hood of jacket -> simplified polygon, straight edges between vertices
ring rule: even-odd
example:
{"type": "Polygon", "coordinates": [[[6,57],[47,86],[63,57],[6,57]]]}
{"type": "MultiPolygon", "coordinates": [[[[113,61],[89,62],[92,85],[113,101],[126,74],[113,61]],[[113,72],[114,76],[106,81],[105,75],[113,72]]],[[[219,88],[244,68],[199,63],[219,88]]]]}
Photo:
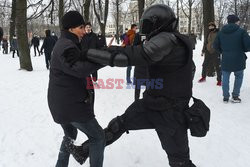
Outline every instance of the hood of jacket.
{"type": "Polygon", "coordinates": [[[228,34],[232,33],[236,31],[240,28],[239,25],[232,23],[225,25],[221,30],[221,32],[228,34]]]}

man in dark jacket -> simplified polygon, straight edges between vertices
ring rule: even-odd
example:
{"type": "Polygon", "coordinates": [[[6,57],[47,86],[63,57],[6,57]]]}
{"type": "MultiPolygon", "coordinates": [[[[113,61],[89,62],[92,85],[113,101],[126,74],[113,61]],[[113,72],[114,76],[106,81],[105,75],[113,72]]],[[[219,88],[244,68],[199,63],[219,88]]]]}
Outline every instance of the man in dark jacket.
{"type": "Polygon", "coordinates": [[[205,55],[204,58],[202,70],[202,76],[199,80],[200,83],[206,81],[206,76],[209,75],[209,70],[212,71],[216,70],[217,78],[217,85],[220,86],[221,86],[221,76],[220,57],[220,53],[213,48],[213,43],[219,30],[217,29],[215,24],[214,22],[210,22],[208,26],[209,32],[206,42],[204,44],[202,51],[202,56],[205,55]],[[211,68],[213,69],[210,69],[211,68]]]}
{"type": "Polygon", "coordinates": [[[8,54],[9,43],[8,42],[7,37],[6,37],[2,39],[2,44],[3,52],[1,53],[5,54],[8,54]]]}
{"type": "Polygon", "coordinates": [[[12,52],[12,57],[13,59],[15,54],[17,51],[17,55],[19,58],[18,44],[16,35],[13,35],[13,39],[11,41],[11,50],[13,53],[12,52]]]}
{"type": "Polygon", "coordinates": [[[60,124],[64,131],[64,139],[62,142],[56,167],[67,167],[68,165],[70,155],[66,148],[66,141],[71,143],[77,136],[77,129],[86,134],[89,139],[90,145],[89,149],[90,151],[90,167],[103,167],[103,156],[105,144],[105,139],[103,130],[95,118],[94,111],[94,90],[87,88],[87,80],[93,72],[94,72],[103,66],[86,61],[85,53],[82,50],[80,41],[85,32],[84,27],[84,21],[82,15],[76,11],[71,11],[62,16],[62,25],[63,29],[61,33],[61,36],[58,40],[53,50],[50,69],[50,75],[48,93],[48,104],[53,118],[55,122],[60,124]]]}
{"type": "Polygon", "coordinates": [[[59,40],[58,39],[57,35],[54,33],[56,32],[52,32],[52,36],[55,41],[59,40]]]}
{"type": "MultiPolygon", "coordinates": [[[[85,31],[86,33],[82,40],[81,45],[82,45],[82,49],[84,50],[93,49],[97,49],[102,48],[99,45],[99,40],[97,36],[92,30],[92,26],[90,22],[87,22],[85,25],[85,31]]],[[[92,78],[94,82],[96,82],[98,77],[98,75],[97,70],[96,72],[92,74],[92,78]]]]}
{"type": "Polygon", "coordinates": [[[31,45],[33,45],[34,49],[35,57],[36,55],[36,51],[38,51],[38,55],[40,56],[39,45],[40,45],[40,41],[38,36],[36,35],[34,35],[31,41],[31,45]]]}
{"type": "Polygon", "coordinates": [[[222,83],[223,96],[223,100],[224,102],[228,102],[230,97],[229,90],[229,84],[230,76],[231,72],[234,72],[235,78],[234,86],[232,94],[232,102],[240,103],[241,99],[239,98],[240,94],[240,89],[242,85],[243,77],[243,73],[246,66],[246,60],[247,58],[245,52],[250,51],[250,38],[247,32],[239,26],[240,21],[238,17],[235,15],[230,15],[227,17],[228,23],[228,24],[224,26],[220,32],[218,34],[214,42],[214,48],[221,53],[222,53],[222,59],[221,64],[223,80],[222,83]]]}
{"type": "Polygon", "coordinates": [[[100,33],[102,32],[99,32],[97,36],[98,38],[98,44],[99,48],[103,48],[107,47],[107,44],[105,36],[100,33]]]}
{"type": "Polygon", "coordinates": [[[50,30],[46,30],[45,33],[46,37],[45,38],[42,46],[40,50],[41,54],[43,53],[43,48],[44,50],[45,56],[46,68],[49,69],[50,67],[51,54],[56,42],[52,36],[51,37],[51,32],[50,30]]]}
{"type": "MultiPolygon", "coordinates": [[[[165,5],[153,5],[144,11],[141,20],[140,33],[147,35],[147,41],[143,45],[122,47],[111,47],[106,51],[91,49],[86,53],[89,60],[112,66],[116,66],[125,67],[130,65],[135,66],[147,65],[149,72],[149,79],[156,84],[151,84],[144,93],[143,98],[135,101],[128,107],[124,114],[111,120],[108,126],[105,130],[106,141],[106,145],[112,144],[115,141],[125,132],[129,130],[151,129],[155,129],[160,140],[162,147],[168,155],[169,163],[170,167],[196,167],[190,159],[188,141],[187,130],[188,126],[185,117],[185,111],[188,107],[189,100],[192,95],[192,48],[187,37],[176,32],[177,20],[172,9],[165,5]]],[[[82,153],[86,153],[88,142],[85,142],[81,148],[83,149],[82,153]]],[[[71,146],[76,148],[71,150],[72,155],[79,155],[76,146],[71,146]]]]}

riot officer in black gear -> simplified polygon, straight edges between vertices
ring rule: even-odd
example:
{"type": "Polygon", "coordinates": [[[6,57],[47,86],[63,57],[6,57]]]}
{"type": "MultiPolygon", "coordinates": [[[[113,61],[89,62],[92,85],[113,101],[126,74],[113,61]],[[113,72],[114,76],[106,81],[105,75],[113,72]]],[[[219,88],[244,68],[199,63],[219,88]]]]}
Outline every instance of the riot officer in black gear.
{"type": "MultiPolygon", "coordinates": [[[[172,9],[165,5],[158,4],[147,8],[143,14],[140,24],[140,33],[145,34],[147,39],[144,44],[137,46],[129,46],[124,48],[120,47],[110,47],[105,51],[101,50],[89,49],[87,55],[88,60],[102,64],[121,67],[148,65],[149,77],[150,81],[160,81],[155,85],[151,84],[143,94],[143,99],[137,100],[130,105],[122,115],[112,119],[105,130],[106,142],[106,146],[117,140],[123,133],[130,130],[151,129],[155,129],[163,148],[167,154],[170,167],[195,167],[190,158],[187,131],[188,127],[184,111],[189,108],[188,104],[192,94],[192,70],[193,66],[192,55],[192,48],[187,37],[178,33],[176,29],[178,22],[172,9]]],[[[69,151],[75,158],[78,162],[83,163],[88,156],[88,140],[80,146],[76,146],[69,140],[66,145],[69,151]]]]}

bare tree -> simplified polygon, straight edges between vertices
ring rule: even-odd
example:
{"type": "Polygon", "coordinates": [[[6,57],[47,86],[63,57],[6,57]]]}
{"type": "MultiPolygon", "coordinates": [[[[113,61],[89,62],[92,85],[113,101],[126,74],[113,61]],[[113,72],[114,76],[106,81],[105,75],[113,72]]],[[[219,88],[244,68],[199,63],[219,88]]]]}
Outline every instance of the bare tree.
{"type": "Polygon", "coordinates": [[[103,0],[98,0],[97,4],[94,0],[93,1],[94,12],[97,18],[99,25],[100,26],[101,34],[105,36],[105,32],[107,20],[108,14],[109,4],[109,0],[104,0],[104,5],[102,1],[103,0]]]}
{"type": "Polygon", "coordinates": [[[11,15],[10,24],[9,35],[10,33],[9,39],[12,39],[14,34],[15,34],[16,22],[16,0],[12,0],[12,6],[11,15]]]}
{"type": "Polygon", "coordinates": [[[217,11],[218,27],[219,28],[223,26],[224,22],[224,20],[226,12],[228,6],[227,3],[229,3],[224,0],[216,0],[215,3],[215,4],[217,11]]]}
{"type": "Polygon", "coordinates": [[[25,0],[17,0],[16,7],[16,11],[18,14],[16,18],[17,38],[18,36],[17,42],[18,40],[19,57],[20,61],[20,69],[24,69],[28,71],[32,71],[33,69],[30,56],[30,52],[28,44],[27,29],[27,1],[25,0]]]}
{"type": "Polygon", "coordinates": [[[205,37],[204,41],[206,41],[208,33],[208,29],[207,27],[209,23],[210,22],[214,22],[215,18],[214,11],[214,0],[202,0],[203,6],[203,17],[204,33],[204,39],[205,37]]]}
{"type": "Polygon", "coordinates": [[[195,5],[194,10],[194,12],[195,16],[194,16],[196,21],[197,29],[199,33],[198,36],[198,37],[201,41],[203,29],[203,20],[202,9],[203,11],[202,7],[202,3],[200,2],[199,1],[197,5],[195,5]]]}
{"type": "Polygon", "coordinates": [[[182,11],[184,14],[188,19],[188,34],[192,33],[191,32],[192,18],[192,9],[195,2],[195,0],[188,0],[186,1],[182,0],[180,1],[181,3],[181,7],[182,11]],[[188,14],[187,12],[186,10],[188,10],[188,14]]]}
{"type": "Polygon", "coordinates": [[[139,21],[141,17],[143,12],[144,12],[145,2],[145,0],[138,0],[138,7],[139,21]]]}
{"type": "Polygon", "coordinates": [[[59,0],[59,9],[58,13],[59,25],[60,29],[62,29],[62,25],[61,18],[63,17],[64,13],[64,0],[59,0]]]}
{"type": "Polygon", "coordinates": [[[91,0],[85,0],[84,7],[84,19],[87,21],[89,21],[90,15],[90,8],[91,0]]]}

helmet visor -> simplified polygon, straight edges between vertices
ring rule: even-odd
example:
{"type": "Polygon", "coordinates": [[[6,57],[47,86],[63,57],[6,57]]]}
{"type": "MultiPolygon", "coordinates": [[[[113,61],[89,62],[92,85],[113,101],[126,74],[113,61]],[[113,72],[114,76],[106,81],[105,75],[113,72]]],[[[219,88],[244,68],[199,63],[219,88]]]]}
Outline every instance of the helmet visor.
{"type": "Polygon", "coordinates": [[[147,19],[142,19],[140,22],[140,34],[148,35],[149,34],[153,31],[153,24],[154,24],[151,20],[147,19]]]}

